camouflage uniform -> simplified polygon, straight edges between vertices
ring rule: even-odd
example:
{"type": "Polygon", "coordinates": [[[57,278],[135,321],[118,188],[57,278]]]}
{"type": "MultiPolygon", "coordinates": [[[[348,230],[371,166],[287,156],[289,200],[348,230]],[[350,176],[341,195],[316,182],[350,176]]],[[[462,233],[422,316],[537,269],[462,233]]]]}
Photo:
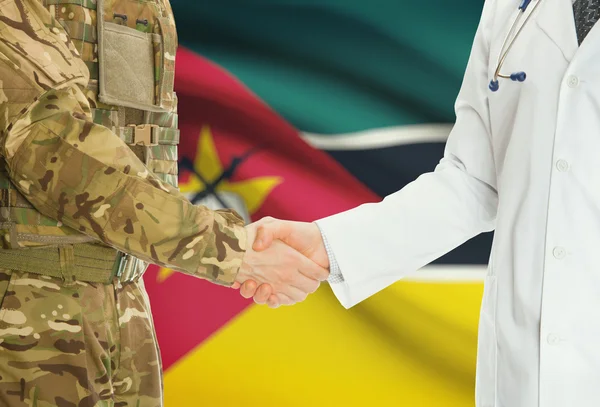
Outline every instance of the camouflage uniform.
{"type": "Polygon", "coordinates": [[[140,278],[148,261],[224,285],[232,285],[242,261],[246,238],[241,219],[231,211],[214,211],[192,205],[177,191],[177,99],[173,90],[176,38],[173,16],[167,0],[0,0],[0,233],[0,406],[102,406],[141,407],[162,405],[161,364],[145,290],[140,278]]]}

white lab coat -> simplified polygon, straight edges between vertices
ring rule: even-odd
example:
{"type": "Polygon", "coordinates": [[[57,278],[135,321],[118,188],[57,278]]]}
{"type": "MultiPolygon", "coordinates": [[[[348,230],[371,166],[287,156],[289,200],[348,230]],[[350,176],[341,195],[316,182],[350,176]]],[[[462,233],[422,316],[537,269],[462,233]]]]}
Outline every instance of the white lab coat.
{"type": "Polygon", "coordinates": [[[600,406],[600,22],[590,32],[580,48],[577,44],[571,0],[543,0],[515,43],[504,64],[503,73],[525,70],[528,79],[522,84],[500,79],[500,90],[494,94],[487,89],[502,44],[520,0],[487,0],[456,106],[457,119],[447,143],[445,156],[433,173],[429,173],[379,203],[366,205],[318,222],[343,272],[345,284],[331,284],[342,305],[351,307],[483,231],[496,230],[481,309],[476,386],[477,407],[567,407],[600,406]]]}

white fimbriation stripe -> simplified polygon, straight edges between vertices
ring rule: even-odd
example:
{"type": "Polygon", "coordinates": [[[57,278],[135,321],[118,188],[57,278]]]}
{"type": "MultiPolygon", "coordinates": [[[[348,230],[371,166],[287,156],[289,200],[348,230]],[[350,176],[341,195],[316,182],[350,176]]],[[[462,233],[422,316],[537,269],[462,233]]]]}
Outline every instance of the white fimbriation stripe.
{"type": "Polygon", "coordinates": [[[430,282],[446,282],[450,283],[457,282],[483,282],[485,278],[487,270],[487,265],[429,265],[402,280],[405,281],[430,282]]]}
{"type": "MultiPolygon", "coordinates": [[[[445,143],[452,128],[452,124],[422,124],[373,129],[354,133],[330,135],[324,135],[308,133],[300,133],[307,143],[318,149],[333,151],[350,150],[362,150],[391,147],[403,145],[438,142],[445,143]]],[[[485,278],[487,265],[429,265],[402,280],[404,281],[425,282],[445,282],[449,283],[458,282],[483,282],[485,278]]]]}
{"type": "Polygon", "coordinates": [[[330,135],[325,135],[309,133],[301,133],[301,137],[309,144],[318,149],[334,151],[337,150],[361,150],[383,148],[403,145],[438,142],[445,143],[452,127],[452,124],[421,124],[417,125],[411,125],[372,129],[354,133],[330,135]]]}

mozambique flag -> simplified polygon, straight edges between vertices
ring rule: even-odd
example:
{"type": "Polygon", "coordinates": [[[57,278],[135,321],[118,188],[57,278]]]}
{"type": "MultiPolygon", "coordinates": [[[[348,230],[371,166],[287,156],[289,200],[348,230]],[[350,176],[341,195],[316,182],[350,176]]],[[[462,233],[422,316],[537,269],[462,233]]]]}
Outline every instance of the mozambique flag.
{"type": "MultiPolygon", "coordinates": [[[[181,47],[177,57],[176,79],[182,140],[180,148],[180,188],[193,202],[215,208],[233,207],[250,221],[265,216],[310,221],[369,202],[375,202],[435,167],[442,155],[444,143],[454,118],[453,103],[458,91],[482,5],[480,0],[413,2],[404,1],[312,0],[254,0],[234,1],[172,0],[181,47]]],[[[166,406],[462,406],[473,405],[477,323],[482,287],[479,277],[489,254],[490,235],[474,239],[427,268],[349,310],[343,309],[326,285],[304,303],[276,310],[256,306],[240,297],[238,292],[155,267],[146,275],[165,371],[166,406]]]]}

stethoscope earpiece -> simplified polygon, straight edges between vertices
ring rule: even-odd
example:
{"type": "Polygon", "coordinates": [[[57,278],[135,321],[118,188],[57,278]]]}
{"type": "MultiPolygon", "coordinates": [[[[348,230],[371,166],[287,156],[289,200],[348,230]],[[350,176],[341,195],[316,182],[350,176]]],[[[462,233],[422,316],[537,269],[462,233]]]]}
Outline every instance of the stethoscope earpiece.
{"type": "Polygon", "coordinates": [[[493,92],[494,92],[498,91],[499,87],[499,81],[497,80],[491,80],[489,84],[489,89],[493,92]]]}
{"type": "Polygon", "coordinates": [[[526,77],[526,73],[521,71],[521,72],[512,73],[510,76],[510,78],[512,81],[516,81],[521,82],[525,81],[526,77]]]}

